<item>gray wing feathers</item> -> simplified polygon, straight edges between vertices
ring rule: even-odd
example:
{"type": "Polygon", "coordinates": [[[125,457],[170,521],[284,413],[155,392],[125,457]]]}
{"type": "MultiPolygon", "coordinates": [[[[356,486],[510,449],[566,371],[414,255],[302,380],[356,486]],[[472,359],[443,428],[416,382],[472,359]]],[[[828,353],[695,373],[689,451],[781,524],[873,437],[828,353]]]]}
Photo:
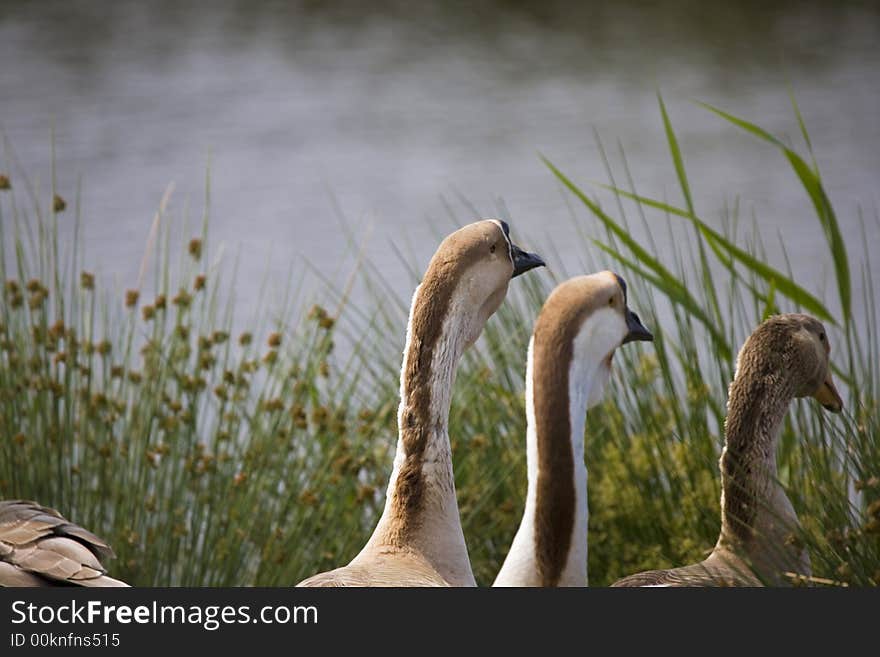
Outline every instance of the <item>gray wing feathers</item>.
{"type": "Polygon", "coordinates": [[[68,521],[56,510],[25,500],[0,501],[0,586],[47,586],[68,584],[84,586],[128,586],[122,582],[106,576],[106,571],[99,559],[112,557],[113,553],[107,543],[87,530],[68,521]]]}
{"type": "Polygon", "coordinates": [[[611,587],[635,587],[658,586],[680,587],[685,586],[713,586],[711,578],[704,574],[702,577],[681,572],[677,569],[671,570],[656,570],[639,573],[625,577],[613,583],[611,587]]]}
{"type": "Polygon", "coordinates": [[[723,561],[718,555],[714,555],[704,562],[667,570],[657,570],[641,572],[623,578],[613,583],[611,587],[639,587],[654,586],[677,587],[716,587],[739,586],[755,586],[760,584],[743,564],[731,560],[723,561]]]}
{"type": "Polygon", "coordinates": [[[9,587],[37,587],[50,586],[48,581],[3,560],[0,560],[0,586],[9,587]]]}

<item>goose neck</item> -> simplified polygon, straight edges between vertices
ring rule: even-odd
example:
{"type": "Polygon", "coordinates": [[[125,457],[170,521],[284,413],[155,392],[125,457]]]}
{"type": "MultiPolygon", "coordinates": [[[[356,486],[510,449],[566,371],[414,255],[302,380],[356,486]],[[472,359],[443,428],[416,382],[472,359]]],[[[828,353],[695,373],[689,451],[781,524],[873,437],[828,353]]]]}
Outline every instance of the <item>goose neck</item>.
{"type": "Polygon", "coordinates": [[[568,361],[568,366],[559,367],[557,360],[534,343],[534,338],[529,347],[526,381],[527,447],[527,468],[528,484],[525,512],[511,549],[496,581],[496,585],[543,586],[584,586],[587,582],[587,472],[584,460],[584,439],[585,419],[593,378],[584,363],[568,361]]]}
{"type": "Polygon", "coordinates": [[[721,458],[722,495],[721,499],[722,525],[719,545],[745,554],[760,570],[764,561],[769,573],[771,563],[803,561],[802,551],[787,546],[792,532],[798,525],[798,520],[790,501],[778,480],[776,449],[783,421],[794,395],[795,386],[792,374],[783,367],[772,373],[746,371],[736,377],[730,388],[727,418],[725,422],[725,444],[721,458]]]}
{"type": "MultiPolygon", "coordinates": [[[[417,287],[408,324],[400,384],[400,402],[398,412],[398,438],[393,470],[387,491],[385,510],[371,542],[419,551],[449,583],[461,585],[474,583],[460,521],[455,491],[448,427],[448,417],[456,368],[466,344],[460,334],[460,319],[449,305],[442,307],[448,312],[437,312],[435,307],[427,316],[423,311],[428,300],[422,298],[417,287]]],[[[430,301],[435,306],[445,300],[436,298],[430,301]]]]}

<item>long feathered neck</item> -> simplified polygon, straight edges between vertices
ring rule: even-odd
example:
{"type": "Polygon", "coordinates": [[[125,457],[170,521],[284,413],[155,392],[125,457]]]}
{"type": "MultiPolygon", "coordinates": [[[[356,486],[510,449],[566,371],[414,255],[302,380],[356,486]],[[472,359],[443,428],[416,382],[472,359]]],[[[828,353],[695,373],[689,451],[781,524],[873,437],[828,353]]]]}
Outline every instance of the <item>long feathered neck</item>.
{"type": "Polygon", "coordinates": [[[398,438],[393,470],[387,492],[385,509],[370,543],[419,551],[451,585],[475,584],[461,527],[455,491],[448,427],[448,415],[457,365],[465,347],[461,325],[469,319],[456,305],[453,296],[454,286],[433,284],[426,280],[415,291],[407,328],[407,335],[400,380],[400,403],[398,413],[398,438]]]}
{"type": "Polygon", "coordinates": [[[759,575],[774,578],[781,569],[810,570],[805,551],[793,546],[789,539],[798,526],[798,520],[790,501],[778,481],[776,450],[783,420],[794,396],[797,374],[786,354],[778,352],[773,359],[744,353],[736,376],[730,387],[727,418],[725,422],[725,443],[720,462],[722,482],[721,510],[722,524],[718,547],[729,549],[746,558],[759,575]]]}
{"type": "Polygon", "coordinates": [[[536,343],[533,337],[529,347],[526,380],[527,452],[528,488],[524,515],[509,552],[494,584],[500,586],[586,586],[587,580],[587,472],[584,460],[584,427],[594,368],[584,361],[572,359],[571,340],[551,345],[536,343]]]}

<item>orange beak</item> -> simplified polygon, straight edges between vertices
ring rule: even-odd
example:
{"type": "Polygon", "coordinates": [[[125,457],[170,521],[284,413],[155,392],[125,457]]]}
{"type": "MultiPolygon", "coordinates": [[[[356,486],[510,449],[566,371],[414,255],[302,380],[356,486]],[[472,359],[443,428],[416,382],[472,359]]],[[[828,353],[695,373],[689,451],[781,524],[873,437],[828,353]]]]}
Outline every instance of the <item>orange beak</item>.
{"type": "Polygon", "coordinates": [[[827,410],[834,413],[841,413],[843,406],[842,399],[833,382],[830,371],[829,371],[823,383],[814,395],[815,399],[827,410]]]}

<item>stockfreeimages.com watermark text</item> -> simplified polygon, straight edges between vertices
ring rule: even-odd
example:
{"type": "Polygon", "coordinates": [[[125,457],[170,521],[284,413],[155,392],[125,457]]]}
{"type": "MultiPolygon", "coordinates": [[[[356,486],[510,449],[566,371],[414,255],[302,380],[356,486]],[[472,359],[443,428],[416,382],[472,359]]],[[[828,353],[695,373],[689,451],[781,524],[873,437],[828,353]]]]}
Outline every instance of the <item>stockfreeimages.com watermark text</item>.
{"type": "Polygon", "coordinates": [[[215,631],[224,625],[243,624],[318,624],[318,609],[314,606],[267,605],[254,610],[250,605],[170,605],[157,602],[137,605],[112,605],[99,600],[78,601],[74,600],[60,604],[37,604],[21,600],[14,601],[11,606],[13,625],[27,624],[32,625],[54,624],[71,625],[117,624],[188,625],[199,626],[208,631],[215,631]]]}

